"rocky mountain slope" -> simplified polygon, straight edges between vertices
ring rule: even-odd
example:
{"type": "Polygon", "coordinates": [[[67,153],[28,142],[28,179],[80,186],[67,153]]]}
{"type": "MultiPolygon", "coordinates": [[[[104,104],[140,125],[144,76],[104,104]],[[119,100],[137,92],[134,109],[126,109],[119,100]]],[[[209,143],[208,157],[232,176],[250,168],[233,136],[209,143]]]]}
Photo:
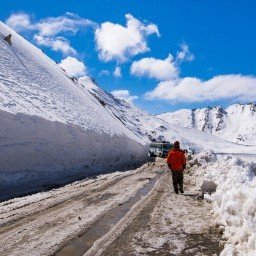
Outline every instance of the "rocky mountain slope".
{"type": "Polygon", "coordinates": [[[197,152],[205,150],[212,150],[221,153],[227,152],[234,153],[248,153],[256,147],[250,147],[227,141],[210,133],[206,133],[195,129],[179,126],[167,122],[131,104],[124,100],[117,99],[111,94],[106,92],[100,88],[94,80],[88,77],[83,77],[78,79],[77,84],[85,90],[89,91],[95,98],[109,113],[141,139],[148,143],[151,141],[159,141],[163,140],[172,142],[176,140],[180,140],[183,148],[191,147],[197,152]]]}
{"type": "Polygon", "coordinates": [[[171,124],[182,127],[193,128],[207,133],[211,133],[227,140],[237,143],[248,145],[256,145],[256,106],[255,102],[250,104],[236,104],[232,105],[225,109],[219,106],[212,108],[193,109],[191,110],[187,109],[183,109],[178,111],[166,113],[161,114],[157,116],[163,120],[171,124]]]}

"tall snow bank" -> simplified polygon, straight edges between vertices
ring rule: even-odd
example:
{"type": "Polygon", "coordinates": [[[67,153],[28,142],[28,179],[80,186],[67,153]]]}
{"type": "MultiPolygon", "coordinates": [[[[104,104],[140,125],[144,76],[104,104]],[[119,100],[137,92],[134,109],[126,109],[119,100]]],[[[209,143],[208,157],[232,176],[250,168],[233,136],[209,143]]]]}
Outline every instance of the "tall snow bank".
{"type": "Polygon", "coordinates": [[[27,192],[40,189],[43,186],[53,184],[61,184],[96,173],[120,170],[130,168],[143,162],[147,153],[145,147],[137,142],[132,140],[125,136],[117,135],[110,135],[107,133],[99,133],[93,130],[86,130],[74,124],[65,124],[56,121],[54,122],[35,116],[31,116],[23,114],[13,114],[6,112],[0,111],[0,192],[0,199],[11,197],[17,195],[21,192],[27,192]]]}
{"type": "Polygon", "coordinates": [[[86,90],[80,87],[76,80],[70,78],[55,62],[50,59],[41,51],[5,25],[0,22],[0,148],[0,192],[1,196],[7,193],[14,195],[14,191],[37,186],[52,183],[58,184],[76,177],[82,177],[94,173],[113,170],[118,170],[147,160],[146,144],[132,132],[117,118],[109,113],[107,109],[86,90]],[[4,39],[7,34],[12,34],[12,45],[8,44],[4,39]]]}
{"type": "Polygon", "coordinates": [[[212,197],[214,201],[213,205],[213,209],[217,219],[217,222],[224,231],[223,234],[223,239],[226,240],[226,244],[220,256],[243,255],[256,255],[256,172],[256,164],[253,162],[247,162],[231,156],[217,157],[211,153],[204,153],[199,155],[189,163],[197,174],[199,182],[205,179],[214,181],[218,185],[216,192],[212,197]]]}

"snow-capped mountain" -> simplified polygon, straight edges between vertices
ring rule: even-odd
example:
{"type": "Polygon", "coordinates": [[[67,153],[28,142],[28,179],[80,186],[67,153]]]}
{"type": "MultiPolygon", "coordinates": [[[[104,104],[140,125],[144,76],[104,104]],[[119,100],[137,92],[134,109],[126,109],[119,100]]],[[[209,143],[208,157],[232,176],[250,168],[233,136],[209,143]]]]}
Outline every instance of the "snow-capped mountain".
{"type": "Polygon", "coordinates": [[[186,109],[179,110],[174,112],[164,113],[156,116],[171,124],[182,127],[193,128],[207,133],[211,133],[227,140],[237,143],[248,145],[256,145],[256,103],[251,103],[249,104],[236,104],[232,105],[225,109],[219,106],[211,108],[193,109],[192,110],[186,109]]]}
{"type": "Polygon", "coordinates": [[[221,153],[229,152],[232,153],[244,153],[251,152],[256,147],[249,147],[229,142],[210,133],[206,133],[201,131],[185,127],[178,126],[167,122],[155,116],[150,114],[139,108],[123,100],[117,99],[111,94],[106,92],[99,87],[97,85],[90,77],[83,77],[78,80],[78,84],[84,89],[89,91],[95,98],[107,111],[141,139],[148,143],[151,141],[168,141],[173,142],[177,140],[181,141],[182,147],[186,148],[190,147],[198,152],[204,150],[210,150],[221,153]]]}

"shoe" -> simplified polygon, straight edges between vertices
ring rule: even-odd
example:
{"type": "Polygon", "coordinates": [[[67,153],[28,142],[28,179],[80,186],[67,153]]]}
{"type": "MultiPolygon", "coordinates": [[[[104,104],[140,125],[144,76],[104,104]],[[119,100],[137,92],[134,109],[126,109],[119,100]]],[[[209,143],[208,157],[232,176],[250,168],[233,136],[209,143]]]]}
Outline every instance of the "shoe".
{"type": "Polygon", "coordinates": [[[180,194],[179,193],[178,189],[176,189],[174,190],[176,194],[180,194]]]}
{"type": "Polygon", "coordinates": [[[183,194],[184,192],[183,188],[178,189],[181,191],[179,192],[183,194]]]}

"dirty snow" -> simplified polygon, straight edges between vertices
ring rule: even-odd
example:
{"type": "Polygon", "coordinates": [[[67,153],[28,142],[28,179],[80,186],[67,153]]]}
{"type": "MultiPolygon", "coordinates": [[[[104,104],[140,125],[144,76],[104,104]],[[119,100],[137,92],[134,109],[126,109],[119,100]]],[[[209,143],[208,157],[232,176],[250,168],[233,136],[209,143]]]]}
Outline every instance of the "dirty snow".
{"type": "Polygon", "coordinates": [[[216,223],[223,232],[222,238],[226,244],[220,255],[222,256],[243,255],[256,255],[256,200],[256,154],[254,157],[254,161],[242,160],[235,156],[230,155],[222,156],[211,153],[202,153],[195,158],[191,163],[191,167],[195,172],[198,178],[199,183],[205,179],[214,181],[218,185],[216,193],[206,196],[206,200],[213,201],[213,211],[216,219],[216,223]]]}
{"type": "Polygon", "coordinates": [[[166,180],[166,188],[161,199],[160,199],[151,215],[150,220],[145,229],[134,236],[134,242],[133,246],[135,251],[135,255],[148,255],[148,253],[155,253],[152,255],[217,255],[218,247],[218,235],[214,234],[212,231],[214,227],[214,218],[210,212],[211,208],[211,205],[205,201],[199,200],[199,187],[196,183],[192,174],[185,172],[185,182],[184,187],[185,191],[184,195],[177,195],[173,192],[171,177],[166,180]]]}
{"type": "Polygon", "coordinates": [[[138,190],[149,182],[149,178],[155,177],[158,169],[147,164],[140,168],[122,173],[119,172],[111,174],[101,175],[96,179],[77,182],[58,189],[40,193],[26,197],[13,199],[0,204],[0,237],[1,245],[0,252],[1,256],[5,256],[10,255],[14,256],[45,255],[51,255],[73,237],[77,236],[103,214],[128,200],[136,194],[138,190]]]}

